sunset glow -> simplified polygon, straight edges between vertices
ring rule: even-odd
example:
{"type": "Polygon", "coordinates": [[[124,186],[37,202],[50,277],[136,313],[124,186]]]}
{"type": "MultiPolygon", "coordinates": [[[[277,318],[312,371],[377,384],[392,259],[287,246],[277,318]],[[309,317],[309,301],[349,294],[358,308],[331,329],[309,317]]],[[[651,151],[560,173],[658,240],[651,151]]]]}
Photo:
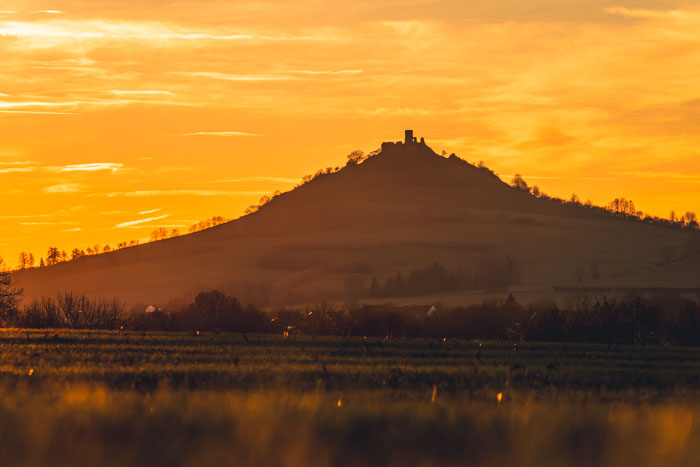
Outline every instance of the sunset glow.
{"type": "Polygon", "coordinates": [[[264,194],[292,189],[301,177],[324,167],[343,165],[347,154],[356,149],[371,152],[383,141],[401,139],[404,128],[414,128],[436,152],[453,152],[473,163],[480,160],[507,180],[516,172],[548,194],[567,198],[575,191],[581,199],[604,205],[619,195],[633,200],[638,208],[657,216],[700,210],[700,84],[695,73],[700,67],[700,8],[681,1],[617,2],[594,0],[566,2],[501,0],[492,2],[436,1],[293,1],[232,2],[8,1],[0,7],[0,52],[4,60],[0,80],[0,254],[13,267],[21,250],[44,256],[49,245],[65,250],[146,238],[157,227],[181,229],[212,216],[237,217],[264,194]]]}

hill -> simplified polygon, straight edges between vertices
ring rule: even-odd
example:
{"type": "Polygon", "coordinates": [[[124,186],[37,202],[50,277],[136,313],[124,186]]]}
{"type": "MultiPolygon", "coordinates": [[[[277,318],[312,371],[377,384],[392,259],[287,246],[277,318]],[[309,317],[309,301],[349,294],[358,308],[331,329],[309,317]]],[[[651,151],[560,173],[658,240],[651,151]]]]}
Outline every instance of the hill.
{"type": "Polygon", "coordinates": [[[385,143],[380,153],[358,164],[349,164],[337,172],[322,175],[274,199],[256,212],[208,230],[42,268],[18,272],[15,278],[29,300],[71,289],[94,296],[117,297],[129,304],[160,304],[175,297],[189,297],[202,290],[217,288],[262,305],[289,304],[362,296],[374,277],[383,288],[388,278],[437,263],[471,281],[472,289],[455,295],[466,301],[488,287],[501,293],[507,289],[525,297],[551,296],[556,288],[700,287],[698,257],[681,258],[689,232],[625,219],[551,199],[541,199],[507,185],[487,169],[476,167],[454,156],[447,158],[438,155],[426,145],[412,140],[405,143],[385,143]]]}

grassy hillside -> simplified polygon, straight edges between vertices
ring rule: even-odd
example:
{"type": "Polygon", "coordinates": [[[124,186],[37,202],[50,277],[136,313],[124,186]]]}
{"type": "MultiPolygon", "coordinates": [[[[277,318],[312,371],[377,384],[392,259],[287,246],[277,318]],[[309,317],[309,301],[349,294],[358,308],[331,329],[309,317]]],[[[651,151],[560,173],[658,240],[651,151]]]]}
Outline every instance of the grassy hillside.
{"type": "Polygon", "coordinates": [[[412,151],[399,148],[379,154],[358,165],[349,165],[336,173],[324,175],[272,200],[258,212],[206,231],[16,274],[18,284],[24,288],[28,299],[67,290],[81,291],[96,296],[118,297],[128,303],[161,303],[174,297],[191,296],[202,289],[219,288],[260,304],[285,304],[339,298],[348,275],[360,275],[366,286],[374,275],[381,279],[398,272],[439,262],[449,269],[468,268],[480,261],[509,257],[517,261],[521,275],[516,289],[525,294],[551,294],[554,286],[583,285],[595,286],[698,287],[698,259],[680,260],[688,233],[601,214],[579,206],[563,205],[556,200],[538,199],[505,184],[487,170],[477,168],[457,158],[442,158],[425,146],[412,151]],[[670,261],[662,261],[662,251],[671,251],[670,261]],[[590,273],[594,264],[598,271],[597,278],[590,273]]]}

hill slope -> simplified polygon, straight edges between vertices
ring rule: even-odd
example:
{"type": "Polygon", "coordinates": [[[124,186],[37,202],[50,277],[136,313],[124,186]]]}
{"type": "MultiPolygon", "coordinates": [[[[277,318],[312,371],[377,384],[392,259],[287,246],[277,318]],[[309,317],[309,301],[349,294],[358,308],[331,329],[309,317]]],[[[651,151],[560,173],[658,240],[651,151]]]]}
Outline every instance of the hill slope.
{"type": "Polygon", "coordinates": [[[276,304],[336,298],[349,274],[360,275],[367,286],[373,276],[383,277],[439,262],[449,269],[468,268],[480,262],[507,258],[517,262],[520,279],[516,289],[549,292],[558,285],[673,287],[700,287],[698,262],[694,259],[658,267],[662,249],[681,251],[688,233],[599,214],[584,208],[536,198],[506,185],[490,172],[473,166],[458,158],[443,158],[422,144],[386,146],[381,153],[357,165],[349,165],[338,172],[322,176],[275,199],[257,212],[206,231],[16,274],[16,279],[29,299],[68,290],[84,292],[94,296],[117,297],[129,303],[161,303],[176,296],[190,296],[203,289],[218,288],[237,294],[241,299],[276,304]],[[599,270],[599,278],[590,277],[591,264],[599,270]],[[576,275],[583,271],[582,282],[576,275]]]}

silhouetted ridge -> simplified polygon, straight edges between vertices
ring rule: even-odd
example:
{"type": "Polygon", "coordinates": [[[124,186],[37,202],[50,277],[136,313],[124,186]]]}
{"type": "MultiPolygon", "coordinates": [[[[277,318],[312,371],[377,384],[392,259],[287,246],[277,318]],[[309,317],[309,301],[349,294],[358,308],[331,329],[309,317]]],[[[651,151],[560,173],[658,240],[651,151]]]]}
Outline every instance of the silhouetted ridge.
{"type": "Polygon", "coordinates": [[[143,302],[152,304],[184,294],[192,297],[203,290],[218,288],[253,303],[292,304],[337,299],[349,274],[367,288],[372,277],[360,272],[341,272],[347,264],[358,264],[384,282],[388,276],[437,263],[450,271],[512,259],[522,277],[519,287],[534,287],[552,294],[555,286],[608,287],[696,287],[698,257],[688,249],[688,233],[644,224],[554,199],[539,197],[505,183],[483,166],[477,167],[453,155],[448,158],[437,154],[422,140],[407,132],[404,141],[382,144],[382,150],[368,158],[354,156],[343,169],[321,171],[290,192],[273,196],[250,214],[211,229],[63,264],[17,273],[17,281],[29,299],[71,290],[106,297],[116,296],[130,303],[143,302]]]}

